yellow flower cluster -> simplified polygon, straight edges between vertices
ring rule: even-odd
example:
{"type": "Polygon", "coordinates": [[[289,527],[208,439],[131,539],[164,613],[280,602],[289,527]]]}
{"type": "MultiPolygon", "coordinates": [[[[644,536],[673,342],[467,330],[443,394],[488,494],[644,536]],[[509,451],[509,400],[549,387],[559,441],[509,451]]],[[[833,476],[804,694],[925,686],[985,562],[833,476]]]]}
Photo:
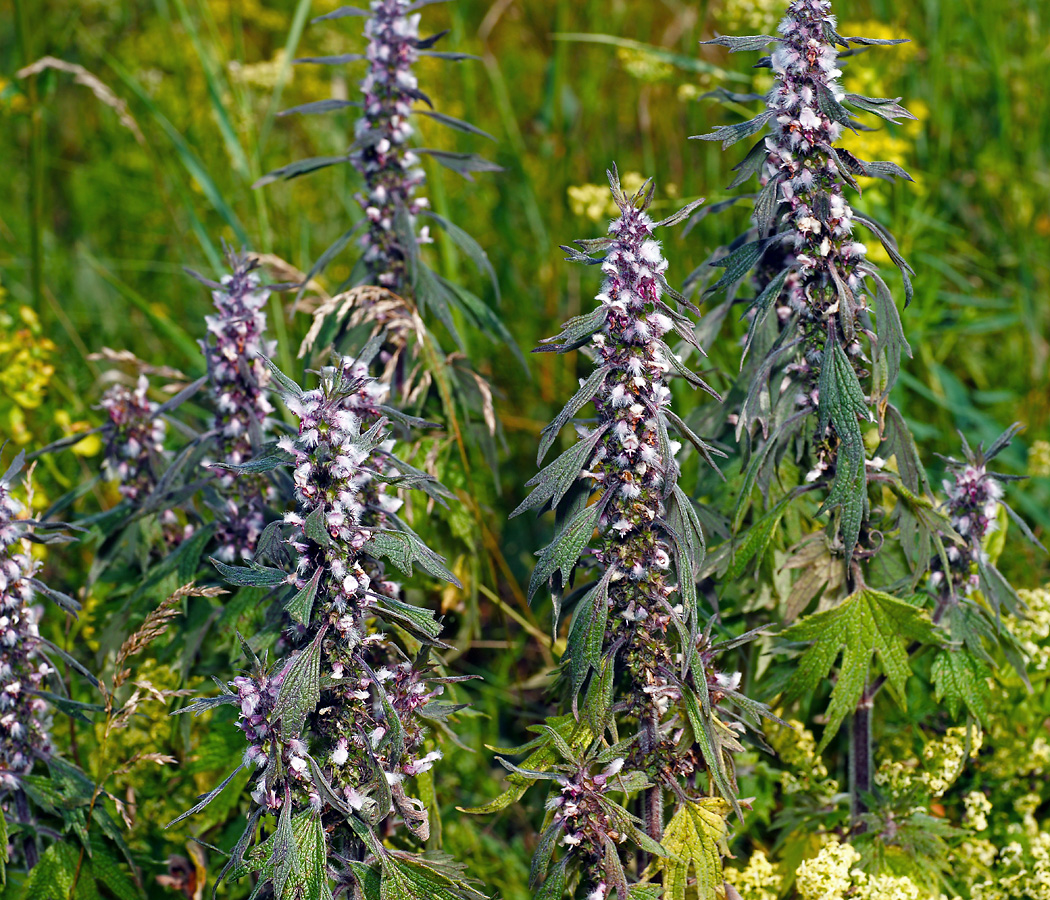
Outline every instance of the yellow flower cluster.
{"type": "Polygon", "coordinates": [[[862,858],[850,844],[841,844],[837,837],[832,837],[816,856],[801,863],[797,870],[796,885],[800,900],[843,900],[845,894],[852,886],[853,879],[851,873],[854,866],[862,858]]]}
{"type": "Polygon", "coordinates": [[[738,869],[727,867],[724,871],[725,881],[734,887],[744,900],[777,900],[783,880],[763,850],[756,849],[752,854],[745,869],[738,869]]]}
{"type": "Polygon", "coordinates": [[[1036,440],[1032,445],[1029,453],[1028,464],[1028,468],[1029,474],[1033,477],[1046,477],[1050,476],[1050,441],[1042,440],[1036,440]]]}
{"type": "Polygon", "coordinates": [[[852,892],[849,896],[849,900],[923,900],[925,894],[909,877],[886,875],[869,876],[858,869],[854,869],[851,873],[856,881],[852,892]]]}
{"type": "Polygon", "coordinates": [[[966,824],[973,830],[978,832],[986,830],[988,826],[987,815],[993,808],[992,804],[982,791],[971,791],[964,797],[965,815],[966,824]]]}
{"type": "MultiPolygon", "coordinates": [[[[965,763],[967,735],[968,729],[965,727],[949,728],[942,739],[928,742],[923,752],[923,770],[919,778],[933,798],[939,798],[947,791],[960,775],[965,763]]],[[[971,758],[976,758],[983,742],[983,735],[979,728],[973,728],[969,733],[971,758]]]]}
{"type": "Polygon", "coordinates": [[[1041,832],[1033,838],[1027,848],[1017,841],[1009,843],[998,852],[990,877],[974,882],[971,887],[971,900],[1050,900],[1050,833],[1041,832]]]}
{"type": "Polygon", "coordinates": [[[779,774],[785,793],[810,793],[829,799],[840,791],[838,781],[831,778],[821,757],[816,754],[817,743],[812,732],[797,720],[789,720],[790,728],[782,726],[771,726],[767,734],[767,739],[783,764],[783,771],[779,774]]]}
{"type": "MultiPolygon", "coordinates": [[[[43,401],[49,383],[54,373],[52,358],[55,351],[55,344],[43,334],[37,314],[29,306],[21,306],[11,312],[0,308],[0,434],[4,439],[10,438],[18,444],[26,444],[33,437],[26,423],[26,413],[39,407],[43,401]]],[[[5,298],[0,287],[0,303],[5,298]]]]}
{"type": "Polygon", "coordinates": [[[1026,616],[1015,621],[1012,629],[1016,637],[1020,641],[1029,657],[1028,667],[1030,672],[1035,671],[1041,672],[1050,669],[1050,655],[1047,651],[1046,643],[1050,637],[1050,588],[1045,587],[1033,590],[1019,590],[1019,595],[1028,608],[1026,616]]]}
{"type": "Polygon", "coordinates": [[[617,56],[621,64],[627,73],[634,78],[647,83],[655,83],[669,79],[674,75],[675,69],[672,64],[645,50],[625,47],[617,49],[617,56]]]}
{"type": "Polygon", "coordinates": [[[924,900],[928,895],[908,877],[886,874],[870,875],[855,866],[862,858],[850,845],[840,843],[838,839],[833,837],[814,858],[805,861],[798,867],[796,885],[800,900],[924,900]]]}
{"type": "MultiPolygon", "coordinates": [[[[570,208],[576,216],[585,217],[597,223],[616,217],[620,213],[611,197],[608,186],[587,183],[579,186],[570,186],[567,191],[570,208]]],[[[621,182],[624,191],[629,195],[637,191],[645,182],[644,176],[637,172],[627,172],[622,175],[621,182]]]]}

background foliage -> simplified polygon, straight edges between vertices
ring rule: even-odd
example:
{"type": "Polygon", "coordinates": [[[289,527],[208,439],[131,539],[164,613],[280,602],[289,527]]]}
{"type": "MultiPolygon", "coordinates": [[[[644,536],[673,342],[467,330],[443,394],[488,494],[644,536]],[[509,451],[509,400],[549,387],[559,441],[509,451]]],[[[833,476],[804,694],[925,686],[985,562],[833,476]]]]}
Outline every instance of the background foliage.
{"type": "MultiPolygon", "coordinates": [[[[8,176],[0,204],[0,435],[28,448],[88,430],[104,418],[96,406],[104,386],[130,370],[95,356],[108,346],[194,378],[204,372],[198,347],[210,298],[181,271],[184,265],[214,276],[222,253],[217,238],[275,255],[304,271],[358,215],[349,166],[253,191],[258,176],[296,158],[343,152],[355,113],[277,118],[279,109],[356,90],[341,69],[290,65],[291,58],[358,50],[357,23],[309,27],[308,20],[335,7],[333,0],[37,0],[0,19],[0,156],[8,176]],[[19,78],[19,68],[48,55],[66,67],[19,78]]],[[[914,353],[894,393],[935,472],[933,452],[956,452],[956,429],[987,443],[1014,420],[1028,427],[1000,461],[1002,470],[1032,478],[1010,498],[1043,538],[1050,523],[1050,99],[1044,91],[1050,12],[1041,0],[992,5],[974,0],[855,0],[838,10],[850,33],[911,38],[902,49],[872,52],[844,76],[848,88],[869,95],[904,96],[918,121],[860,135],[847,145],[861,156],[898,161],[915,176],[916,185],[872,185],[858,205],[888,221],[917,272],[915,301],[903,316],[914,353]]],[[[609,212],[603,174],[607,165],[657,178],[657,214],[699,196],[725,200],[735,156],[685,140],[725,122],[726,110],[701,96],[716,86],[764,89],[768,74],[699,41],[718,33],[769,32],[782,4],[739,0],[461,0],[426,11],[432,28],[451,28],[450,46],[482,56],[481,63],[420,64],[420,81],[442,111],[472,122],[499,139],[494,148],[421,122],[428,146],[484,151],[506,169],[468,185],[427,161],[434,209],[470,229],[488,252],[502,284],[501,314],[519,347],[529,348],[589,304],[595,285],[560,258],[559,243],[604,229],[609,212]]],[[[497,494],[482,491],[482,568],[458,590],[432,588],[455,625],[457,671],[485,676],[466,691],[478,714],[460,723],[459,734],[482,755],[449,754],[441,786],[445,841],[482,881],[508,898],[527,897],[527,862],[539,815],[513,807],[489,819],[469,819],[451,809],[483,802],[498,793],[501,775],[482,744],[514,744],[543,712],[545,672],[563,649],[546,638],[549,608],[528,609],[521,589],[550,527],[507,515],[523,498],[540,430],[576,387],[574,357],[532,359],[527,380],[509,349],[464,330],[471,360],[496,386],[495,409],[505,437],[497,494]]],[[[171,753],[182,767],[139,767],[118,786],[134,810],[133,847],[153,861],[147,879],[177,871],[201,875],[190,833],[227,846],[238,824],[221,833],[234,809],[210,806],[206,820],[163,830],[240,750],[237,732],[164,717],[161,704],[145,705],[133,724],[108,743],[80,724],[68,738],[88,769],[91,754],[171,753]]],[[[991,735],[995,748],[974,777],[1010,785],[1010,804],[991,815],[992,829],[1046,816],[1047,793],[1035,772],[1016,772],[1010,735],[991,735]]],[[[232,639],[210,647],[188,672],[179,647],[159,644],[139,673],[162,691],[192,687],[235,655],[232,639]]],[[[101,442],[91,436],[38,464],[36,502],[43,508],[96,470],[101,442]]],[[[735,213],[705,218],[687,237],[669,239],[665,252],[679,280],[743,228],[744,205],[735,213]]],[[[107,658],[110,584],[100,583],[86,596],[80,621],[58,637],[107,658]]],[[[275,294],[270,313],[286,372],[302,373],[293,353],[311,320],[275,294]]],[[[1036,589],[1050,578],[1046,561],[1008,534],[1000,566],[1017,585],[1036,589]]],[[[1034,741],[1049,710],[1044,671],[1022,709],[1026,733],[1034,741]]],[[[63,549],[58,587],[66,590],[87,575],[90,556],[63,549]]],[[[185,608],[194,638],[202,641],[219,601],[195,597],[185,608]]],[[[469,274],[470,263],[439,235],[436,255],[443,275],[469,274]]],[[[711,383],[734,366],[738,348],[709,346],[711,383]]],[[[752,786],[770,795],[789,773],[757,763],[752,786]]],[[[79,511],[107,508],[116,498],[104,484],[77,501],[79,511]]],[[[350,270],[338,259],[322,283],[333,288],[350,270]]],[[[1012,710],[1021,687],[1007,684],[1002,707],[1012,710]]],[[[783,743],[805,773],[813,759],[783,743]]],[[[469,535],[474,524],[466,514],[451,526],[469,535]]],[[[224,610],[224,625],[247,610],[224,610]]]]}

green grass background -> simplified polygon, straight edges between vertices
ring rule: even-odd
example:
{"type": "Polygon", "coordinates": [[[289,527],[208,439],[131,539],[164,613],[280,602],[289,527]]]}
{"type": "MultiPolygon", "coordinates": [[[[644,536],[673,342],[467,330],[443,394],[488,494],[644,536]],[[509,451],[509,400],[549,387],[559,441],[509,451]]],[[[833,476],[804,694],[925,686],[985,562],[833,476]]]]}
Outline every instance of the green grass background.
{"type": "MultiPolygon", "coordinates": [[[[288,183],[252,190],[258,176],[296,158],[344,151],[353,115],[276,117],[278,109],[356,90],[357,71],[287,65],[295,57],[360,49],[359,19],[309,26],[309,19],[335,6],[327,0],[16,0],[0,18],[0,282],[9,323],[24,305],[36,310],[40,335],[54,341],[54,373],[36,405],[22,411],[27,445],[61,437],[76,423],[96,424],[107,364],[88,358],[103,347],[130,350],[146,361],[196,375],[204,369],[196,345],[210,300],[182,267],[216,274],[223,240],[280,256],[303,271],[358,217],[350,167],[337,167],[288,183]],[[18,78],[22,65],[48,55],[83,69],[18,78]]],[[[902,317],[914,353],[895,392],[934,471],[937,453],[955,453],[960,429],[973,441],[989,440],[1015,420],[1028,426],[1004,462],[1011,472],[1035,476],[1011,496],[1042,535],[1050,524],[1050,469],[1039,465],[1040,441],[1050,440],[1050,90],[1050,7],[1042,0],[857,0],[836,4],[844,34],[900,34],[913,44],[872,51],[849,63],[846,86],[903,98],[919,117],[913,126],[858,136],[858,147],[887,151],[915,175],[915,185],[871,185],[857,204],[891,225],[917,273],[915,301],[902,317]]],[[[440,110],[470,121],[498,138],[495,144],[421,123],[426,145],[485,152],[505,169],[469,182],[429,164],[434,208],[469,230],[487,250],[503,286],[500,312],[519,345],[528,349],[591,301],[597,273],[564,263],[558,245],[605,229],[571,202],[570,189],[603,182],[607,165],[655,177],[660,209],[704,195],[713,203],[729,196],[730,169],[746,151],[686,139],[747,115],[747,109],[697,98],[719,85],[742,91],[763,84],[750,56],[697,45],[700,40],[778,15],[781,4],[722,0],[460,0],[424,9],[424,31],[451,29],[446,47],[479,54],[482,62],[421,64],[420,83],[440,110]]],[[[507,519],[532,474],[539,430],[575,389],[575,361],[532,356],[527,379],[508,348],[467,332],[468,354],[494,384],[506,439],[499,495],[484,512],[508,565],[497,583],[487,585],[502,605],[481,601],[482,641],[464,657],[463,667],[487,677],[475,696],[482,717],[464,723],[465,739],[474,746],[518,737],[540,699],[531,680],[550,659],[535,635],[547,629],[547,609],[531,612],[519,601],[533,551],[547,541],[549,524],[507,519]]],[[[451,811],[452,802],[475,803],[496,792],[499,777],[488,756],[459,756],[444,766],[445,836],[453,848],[472,857],[477,874],[508,897],[522,897],[534,814],[515,810],[475,823],[451,811]]],[[[674,284],[746,224],[745,204],[666,241],[674,284]]],[[[42,489],[58,494],[97,465],[97,458],[68,455],[42,464],[42,489]]],[[[1004,559],[1020,587],[1045,581],[1047,564],[1010,540],[1004,559]]],[[[721,344],[710,348],[710,380],[722,385],[739,357],[733,334],[724,330],[721,344]]],[[[309,321],[272,309],[287,368],[309,321]]],[[[451,244],[438,240],[434,262],[444,274],[485,286],[451,244]]],[[[0,376],[10,405],[19,374],[14,362],[0,376]]],[[[349,272],[346,255],[327,272],[331,287],[349,272]]],[[[169,849],[158,837],[152,847],[159,859],[169,849]]],[[[13,354],[0,337],[0,364],[13,354]]]]}

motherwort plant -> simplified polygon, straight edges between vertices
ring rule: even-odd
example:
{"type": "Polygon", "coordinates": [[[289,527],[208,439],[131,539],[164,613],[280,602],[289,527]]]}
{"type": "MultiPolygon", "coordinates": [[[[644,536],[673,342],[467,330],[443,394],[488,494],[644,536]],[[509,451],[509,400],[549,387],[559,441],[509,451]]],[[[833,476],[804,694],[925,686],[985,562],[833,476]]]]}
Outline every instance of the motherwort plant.
{"type": "MultiPolygon", "coordinates": [[[[240,466],[256,455],[269,436],[272,407],[268,397],[271,375],[264,359],[274,356],[277,343],[265,337],[267,322],[265,308],[271,289],[262,283],[257,262],[244,253],[230,253],[227,259],[232,270],[217,283],[195,276],[211,289],[216,311],[205,318],[209,338],[201,343],[207,364],[209,391],[215,412],[213,424],[217,459],[226,465],[240,466]]],[[[236,475],[227,468],[217,474],[217,486],[222,502],[217,540],[217,556],[226,562],[251,557],[265,524],[265,508],[273,492],[264,475],[236,475]]]]}
{"type": "Polygon", "coordinates": [[[371,318],[388,330],[388,340],[408,340],[417,329],[398,327],[394,319],[434,315],[459,342],[453,315],[453,308],[491,336],[509,340],[509,336],[480,299],[432,271],[421,258],[421,246],[433,242],[429,227],[436,224],[481,268],[492,276],[494,292],[499,296],[494,273],[483,250],[471,236],[430,209],[429,201],[420,191],[426,180],[421,159],[426,156],[472,180],[472,172],[499,171],[499,167],[474,154],[414,146],[413,116],[426,116],[450,129],[492,138],[469,123],[435,111],[429,97],[420,89],[413,67],[421,56],[456,61],[473,58],[467,54],[433,50],[445,31],[426,37],[420,35],[421,0],[372,0],[368,11],[345,6],[314,21],[365,17],[366,52],[301,59],[300,63],[338,65],[363,61],[368,69],[360,84],[361,100],[325,99],[287,112],[320,113],[355,106],[362,108],[354,128],[353,142],[345,155],[304,160],[270,173],[259,182],[263,184],[345,162],[355,167],[363,184],[354,197],[366,215],[360,223],[340,236],[319,258],[305,280],[324,269],[356,236],[362,253],[343,291],[322,306],[309,341],[315,347],[340,346],[353,309],[363,303],[371,309],[371,318]],[[400,309],[381,292],[352,289],[375,284],[403,301],[400,309]]]}
{"type": "Polygon", "coordinates": [[[658,223],[648,215],[654,187],[648,182],[633,197],[624,194],[614,168],[609,178],[620,214],[604,238],[579,242],[569,258],[601,267],[605,280],[594,310],[571,321],[540,349],[565,353],[582,347],[594,361],[594,371],[543,434],[539,454],[541,462],[562,430],[583,408],[593,403],[596,419],[576,426],[578,441],[530,482],[534,490],[517,511],[555,509],[559,534],[539,555],[529,594],[550,582],[557,620],[563,596],[576,575],[587,582],[565,598],[576,602],[563,667],[565,702],[571,713],[548,719],[520,767],[507,763],[514,787],[487,810],[512,802],[536,779],[552,781],[548,817],[532,869],[543,898],[629,896],[631,883],[663,883],[668,898],[682,898],[691,868],[705,898],[722,885],[719,845],[727,832],[726,814],[738,806],[731,760],[745,726],[765,710],[739,693],[741,677],[722,656],[741,640],[716,641],[703,622],[694,577],[704,555],[704,538],[693,502],[679,485],[678,437],[691,441],[713,466],[712,449],[671,409],[671,378],[680,377],[694,387],[710,390],[666,343],[675,338],[699,351],[686,310],[696,310],[670,287],[656,230],[682,221],[701,201],[658,223]]]}
{"type": "Polygon", "coordinates": [[[877,406],[880,428],[887,422],[887,396],[898,374],[901,352],[910,352],[890,290],[854,233],[858,224],[876,236],[902,273],[908,302],[913,297],[909,269],[887,229],[851,207],[845,188],[860,190],[855,176],[908,177],[898,165],[860,160],[837,144],[845,129],[854,129],[851,107],[893,121],[912,116],[895,101],[846,93],[840,83],[839,48],[900,42],[840,36],[829,0],[792,0],[778,36],[722,37],[714,41],[737,51],[774,45],[773,53],[763,61],[776,75],[764,112],[746,123],[721,127],[700,139],[722,141],[723,149],[770,126],[770,134],[755,144],[739,167],[735,186],[758,174],[762,187],[754,203],[754,231],[717,265],[726,269],[709,293],[732,287],[764,260],[776,260],[776,268],[760,268],[761,282],[747,312],[751,319],[745,357],[755,342],[766,352],[746,373],[751,382],[737,416],[738,437],[760,425],[767,438],[758,457],[760,466],[780,457],[813,415],[819,420],[810,441],[810,480],[831,485],[822,510],[841,510],[838,526],[847,558],[854,554],[868,506],[865,484],[865,448],[861,424],[876,421],[872,408],[877,406]],[[869,397],[860,384],[870,376],[869,397]]]}
{"type": "MultiPolygon", "coordinates": [[[[431,648],[443,646],[434,614],[403,602],[400,585],[385,572],[383,558],[409,576],[416,565],[434,578],[455,581],[439,559],[397,516],[402,501],[387,486],[418,487],[439,500],[444,492],[431,479],[393,457],[388,416],[406,417],[382,405],[384,391],[366,373],[375,342],[361,359],[337,359],[319,372],[320,387],[305,391],[273,369],[288,407],[299,420],[298,436],[281,438],[278,452],[239,467],[248,474],[287,464],[294,482],[295,510],[267,529],[248,567],[216,566],[232,585],[271,586],[283,600],[286,622],[276,660],[260,659],[244,644],[252,668],[232,680],[221,695],[190,707],[198,712],[225,703],[237,707],[247,743],[241,767],[253,770],[252,809],[247,827],[222,875],[236,878],[255,871],[260,877],[253,897],[270,884],[276,897],[480,897],[453,862],[389,847],[383,840],[393,838],[400,849],[428,839],[428,809],[410,793],[414,778],[427,772],[442,755],[430,738],[432,724],[458,709],[439,699],[450,679],[439,675],[427,658],[431,648]],[[268,838],[251,847],[261,822],[272,826],[268,838]],[[398,641],[382,625],[395,626],[406,639],[398,641]]],[[[185,815],[199,811],[229,783],[229,778],[185,815]]]]}
{"type": "Polygon", "coordinates": [[[40,634],[38,625],[42,609],[34,603],[38,595],[48,597],[71,614],[80,607],[72,598],[48,587],[36,577],[40,565],[31,552],[31,542],[48,543],[55,539],[53,528],[27,518],[27,507],[15,495],[16,482],[24,465],[25,455],[20,453],[0,479],[0,813],[14,828],[15,864],[31,870],[39,856],[41,835],[34,820],[30,799],[39,795],[29,777],[38,763],[48,764],[52,759],[51,720],[46,688],[55,668],[48,654],[66,655],[40,634]]]}
{"type": "MultiPolygon", "coordinates": [[[[998,623],[998,606],[1017,609],[1017,595],[987,557],[985,539],[992,528],[1002,490],[984,463],[1005,447],[1014,432],[1008,432],[984,455],[967,451],[967,463],[952,463],[946,507],[935,501],[911,431],[889,396],[908,346],[892,292],[854,233],[860,226],[875,236],[901,272],[907,304],[912,298],[911,271],[887,229],[851,206],[846,188],[859,191],[858,177],[908,178],[895,163],[862,161],[840,145],[857,110],[894,122],[911,115],[895,101],[848,93],[841,85],[843,56],[889,40],[841,36],[829,0],[791,0],[777,36],[721,37],[713,41],[735,51],[774,47],[762,64],[776,76],[763,113],[744,124],[724,126],[701,138],[722,140],[724,147],[771,127],[738,167],[737,186],[756,174],[762,186],[754,202],[753,226],[715,265],[726,270],[708,293],[727,289],[732,306],[737,288],[750,272],[755,295],[744,314],[750,317],[740,379],[730,392],[729,419],[751,444],[739,483],[731,538],[711,553],[702,576],[718,575],[736,596],[722,598],[757,613],[764,624],[779,616],[791,667],[775,667],[775,691],[787,705],[819,693],[841,655],[816,753],[828,750],[843,723],[849,721],[850,829],[866,870],[877,873],[893,853],[910,856],[908,875],[932,884],[928,862],[947,845],[925,839],[935,830],[928,814],[878,795],[871,776],[878,743],[872,727],[874,703],[884,684],[903,710],[912,657],[932,650],[932,692],[953,717],[963,708],[983,720],[991,651],[998,649],[1023,673],[1024,664],[1013,639],[998,623]],[[740,577],[753,562],[760,568],[771,545],[779,553],[774,593],[759,600],[740,577]],[[769,505],[764,512],[751,505],[756,485],[769,505]],[[822,534],[819,518],[829,510],[835,515],[822,534]],[[819,508],[808,499],[818,490],[824,497],[819,508]],[[819,611],[802,616],[818,597],[819,611]]],[[[837,815],[813,813],[805,828],[828,827],[837,815]]]]}

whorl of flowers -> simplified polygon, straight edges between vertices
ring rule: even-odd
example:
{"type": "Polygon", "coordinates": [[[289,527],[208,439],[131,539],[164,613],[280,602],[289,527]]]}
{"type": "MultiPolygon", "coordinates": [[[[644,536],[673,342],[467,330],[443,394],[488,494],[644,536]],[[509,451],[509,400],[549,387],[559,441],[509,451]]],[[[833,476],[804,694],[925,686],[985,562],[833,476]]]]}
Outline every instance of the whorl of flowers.
{"type": "MultiPolygon", "coordinates": [[[[442,718],[455,709],[435,702],[450,679],[435,675],[424,652],[413,659],[376,623],[394,622],[426,647],[439,645],[440,626],[431,613],[400,601],[400,585],[386,575],[380,557],[387,557],[407,575],[415,564],[434,577],[455,581],[438,558],[396,518],[402,503],[386,482],[413,487],[429,480],[393,458],[387,414],[397,415],[382,405],[386,390],[367,375],[368,360],[345,359],[321,369],[319,388],[305,391],[278,373],[287,405],[299,420],[298,436],[281,438],[278,447],[290,457],[296,505],[285,517],[283,543],[265,552],[286,568],[270,568],[253,561],[248,569],[219,566],[232,583],[283,585],[288,624],[282,644],[299,649],[270,666],[254,657],[252,670],[233,679],[224,695],[195,704],[194,710],[225,702],[240,707],[239,725],[248,742],[243,764],[258,767],[252,792],[256,816],[285,815],[325,836],[328,875],[336,882],[336,894],[357,889],[362,872],[350,863],[386,863],[377,837],[380,824],[395,814],[420,841],[428,836],[428,814],[422,802],[409,796],[407,779],[427,772],[442,753],[427,744],[429,719],[442,718]]],[[[280,897],[282,879],[270,872],[280,897]]]]}
{"type": "Polygon", "coordinates": [[[156,485],[158,474],[155,464],[165,456],[164,442],[166,434],[166,422],[156,414],[160,406],[148,398],[148,381],[145,375],[139,375],[134,391],[122,384],[113,384],[103,395],[100,405],[107,413],[111,426],[102,464],[103,474],[109,480],[118,482],[121,495],[132,502],[145,499],[156,485]]]}
{"type": "Polygon", "coordinates": [[[564,669],[573,712],[590,722],[596,739],[615,715],[620,738],[634,734],[617,766],[627,765],[614,790],[644,794],[644,835],[628,823],[633,817],[616,813],[609,825],[602,817],[623,808],[595,799],[600,816],[575,800],[579,797],[597,798],[606,788],[609,772],[592,777],[593,759],[584,756],[550,803],[563,830],[564,857],[552,876],[562,879],[569,864],[581,875],[578,896],[604,897],[607,888],[621,884],[625,870],[617,845],[628,837],[660,856],[644,839],[658,840],[662,829],[664,790],[675,793],[678,808],[699,798],[696,773],[707,772],[711,789],[736,803],[725,768],[724,751],[739,748],[731,727],[714,711],[738,695],[740,675],[719,672],[714,660],[724,648],[699,629],[694,575],[703,555],[703,538],[692,502],[677,484],[679,442],[670,438],[670,429],[694,443],[710,462],[712,450],[671,410],[670,377],[680,376],[694,386],[708,389],[664,340],[672,332],[697,349],[690,319],[682,311],[693,308],[666,283],[666,263],[654,231],[684,220],[701,201],[659,223],[647,214],[654,189],[648,181],[633,197],[624,194],[614,168],[609,177],[619,214],[605,238],[576,242],[584,252],[566,247],[574,260],[601,265],[605,279],[594,310],[565,324],[562,334],[543,343],[561,353],[586,346],[596,369],[542,436],[541,461],[564,425],[589,403],[597,412],[592,424],[576,426],[579,441],[532,480],[535,490],[517,510],[554,508],[565,520],[552,544],[540,552],[529,595],[550,580],[558,610],[561,592],[577,565],[594,571],[596,581],[575,608],[564,669]],[[578,697],[588,681],[584,711],[578,710],[578,697]],[[602,696],[610,682],[616,686],[612,697],[602,696]]]}
{"type": "Polygon", "coordinates": [[[0,796],[19,787],[19,778],[29,773],[37,760],[45,760],[52,754],[49,733],[50,721],[45,701],[36,695],[53,669],[39,651],[38,609],[33,607],[34,591],[32,581],[39,566],[28,553],[27,527],[19,521],[24,511],[24,505],[13,496],[9,479],[15,472],[9,472],[0,482],[0,796]]]}
{"type": "MultiPolygon", "coordinates": [[[[978,590],[987,591],[994,606],[999,606],[999,593],[994,586],[1003,581],[999,576],[989,577],[994,570],[985,548],[985,539],[998,528],[998,516],[1000,507],[1011,516],[1028,538],[1038,545],[1028,528],[1005,502],[1003,484],[1016,477],[990,471],[987,464],[1009,445],[1020,427],[1012,426],[986,449],[982,444],[973,449],[963,440],[964,460],[947,458],[948,477],[942,482],[946,498],[944,508],[952,527],[963,543],[948,543],[945,549],[945,560],[937,556],[931,562],[931,585],[940,590],[945,600],[969,595],[978,590]]],[[[1017,597],[1017,606],[1023,605],[1017,597]]]]}
{"type": "MultiPolygon", "coordinates": [[[[366,53],[368,71],[362,83],[363,115],[358,119],[355,130],[356,147],[351,156],[352,162],[364,178],[366,190],[356,196],[370,224],[363,240],[364,260],[374,281],[399,293],[403,290],[406,277],[406,248],[401,246],[397,226],[398,216],[407,213],[410,223],[415,215],[429,205],[427,198],[417,195],[417,189],[426,181],[418,156],[407,146],[414,132],[410,120],[413,103],[421,97],[413,67],[418,55],[420,14],[411,12],[412,0],[371,0],[371,16],[364,27],[369,43],[366,53]]],[[[425,227],[420,240],[428,240],[425,227]]]]}
{"type": "MultiPolygon", "coordinates": [[[[219,283],[204,281],[211,287],[216,313],[205,317],[209,338],[201,344],[208,366],[210,394],[215,411],[213,426],[217,436],[217,459],[223,463],[241,465],[250,459],[269,431],[269,416],[274,410],[268,398],[271,375],[263,359],[273,356],[276,342],[265,339],[267,320],[265,308],[270,291],[262,282],[257,269],[258,263],[246,255],[231,253],[228,260],[233,272],[224,276],[219,283]]],[[[265,509],[268,492],[265,476],[235,475],[231,470],[215,469],[217,484],[224,502],[218,534],[219,558],[230,561],[250,556],[265,525],[265,509]]]]}

